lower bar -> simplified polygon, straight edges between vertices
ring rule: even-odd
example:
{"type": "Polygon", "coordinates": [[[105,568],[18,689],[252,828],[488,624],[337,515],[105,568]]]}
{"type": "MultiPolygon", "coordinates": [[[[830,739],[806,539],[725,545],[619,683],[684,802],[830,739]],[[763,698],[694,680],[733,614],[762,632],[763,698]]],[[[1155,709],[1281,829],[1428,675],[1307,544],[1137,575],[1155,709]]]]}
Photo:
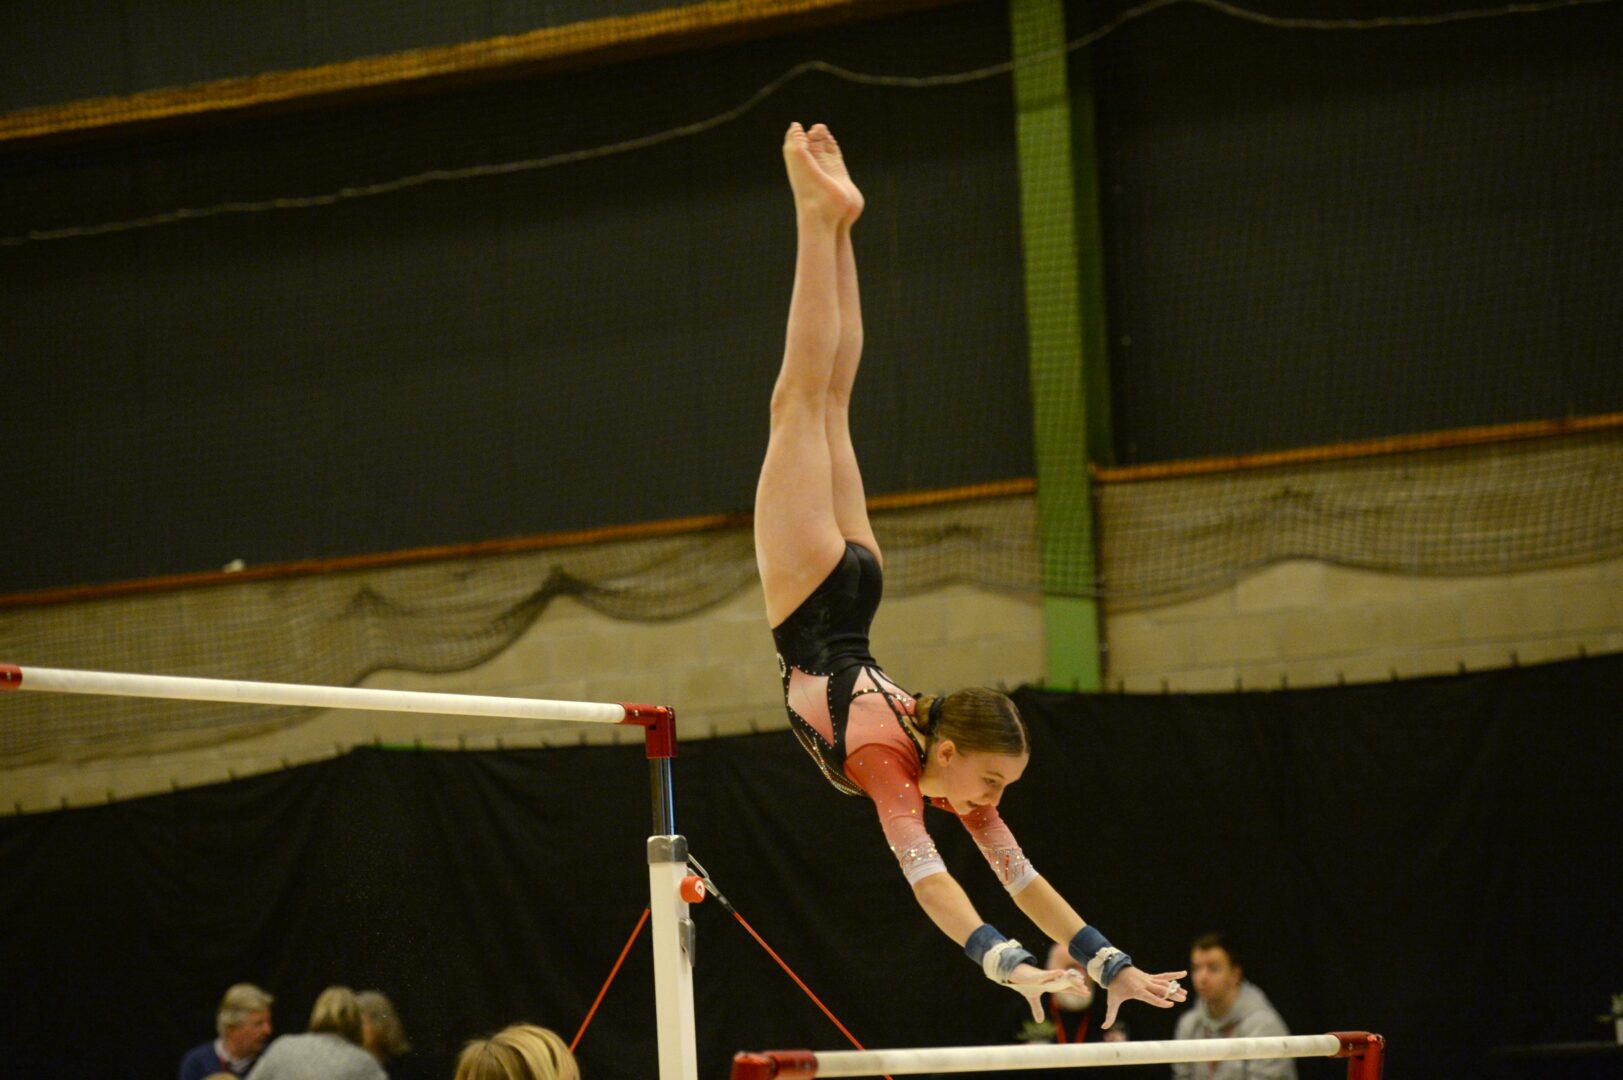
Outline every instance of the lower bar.
{"type": "Polygon", "coordinates": [[[1378,1080],[1384,1041],[1376,1034],[1353,1032],[1320,1035],[1085,1044],[955,1047],[867,1051],[775,1051],[739,1054],[734,1060],[733,1080],[776,1080],[805,1077],[854,1077],[932,1073],[959,1073],[1007,1070],[1311,1057],[1353,1057],[1355,1067],[1373,1064],[1375,1071],[1355,1073],[1362,1080],[1378,1080]]]}

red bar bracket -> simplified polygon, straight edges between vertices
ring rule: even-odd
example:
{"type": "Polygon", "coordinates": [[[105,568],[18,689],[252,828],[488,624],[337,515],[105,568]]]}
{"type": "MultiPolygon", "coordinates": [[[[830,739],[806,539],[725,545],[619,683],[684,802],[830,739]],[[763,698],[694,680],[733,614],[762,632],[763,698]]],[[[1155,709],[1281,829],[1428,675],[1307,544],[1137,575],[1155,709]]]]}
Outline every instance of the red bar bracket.
{"type": "Polygon", "coordinates": [[[1381,1080],[1384,1068],[1384,1052],[1386,1041],[1382,1035],[1366,1032],[1331,1032],[1341,1042],[1341,1048],[1335,1056],[1349,1058],[1347,1080],[1381,1080]]]}
{"type": "Polygon", "coordinates": [[[21,668],[16,665],[0,663],[0,691],[20,690],[23,680],[23,674],[21,668]]]}
{"type": "Polygon", "coordinates": [[[800,1078],[814,1078],[817,1074],[817,1064],[815,1054],[810,1051],[772,1051],[764,1053],[741,1052],[734,1057],[730,1080],[796,1080],[800,1078]]]}
{"type": "Polygon", "coordinates": [[[675,730],[675,712],[671,707],[620,702],[626,715],[620,724],[639,726],[645,728],[645,739],[646,755],[648,759],[667,759],[677,757],[675,730]]]}
{"type": "Polygon", "coordinates": [[[774,1080],[776,1070],[773,1062],[765,1056],[753,1053],[739,1052],[733,1059],[730,1080],[774,1080]]]}

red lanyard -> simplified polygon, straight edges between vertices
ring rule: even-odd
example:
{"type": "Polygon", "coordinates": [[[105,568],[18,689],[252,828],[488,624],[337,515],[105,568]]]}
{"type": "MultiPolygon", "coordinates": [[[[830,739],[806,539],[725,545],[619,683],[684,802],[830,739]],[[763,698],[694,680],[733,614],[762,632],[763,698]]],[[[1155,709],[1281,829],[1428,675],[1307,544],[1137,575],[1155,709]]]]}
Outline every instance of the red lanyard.
{"type": "Polygon", "coordinates": [[[1084,1042],[1089,1026],[1091,1016],[1089,1011],[1084,1011],[1082,1015],[1073,1038],[1067,1038],[1063,1022],[1062,1014],[1054,1000],[1050,996],[1050,1011],[1054,1024],[1057,1044],[1065,1044],[1072,1042],[1080,1044],[1084,1042]]]}

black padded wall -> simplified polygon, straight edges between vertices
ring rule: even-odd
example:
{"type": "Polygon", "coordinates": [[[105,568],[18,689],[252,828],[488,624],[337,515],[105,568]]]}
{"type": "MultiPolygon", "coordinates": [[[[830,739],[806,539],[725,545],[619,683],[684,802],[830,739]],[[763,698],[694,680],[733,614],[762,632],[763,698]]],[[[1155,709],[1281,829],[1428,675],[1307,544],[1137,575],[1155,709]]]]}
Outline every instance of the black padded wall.
{"type": "Polygon", "coordinates": [[[244,0],[228,5],[195,4],[182,0],[130,0],[115,4],[63,0],[52,4],[0,6],[0,111],[316,66],[414,49],[458,44],[580,22],[682,7],[700,0],[450,0],[308,0],[295,6],[273,0],[244,0]]]}
{"type": "MultiPolygon", "coordinates": [[[[1032,474],[1012,105],[1007,77],[929,90],[869,87],[808,73],[731,123],[629,153],[304,208],[219,215],[153,228],[0,247],[0,320],[10,411],[0,435],[15,495],[6,505],[0,592],[315,557],[336,556],[749,509],[792,280],[794,227],[778,146],[789,120],[825,120],[838,132],[870,205],[857,230],[868,344],[853,420],[870,493],[931,489],[1032,474]]],[[[973,69],[1008,57],[1005,12],[988,4],[412,101],[272,117],[147,139],[0,157],[0,236],[289,196],[316,196],[440,170],[549,158],[653,135],[727,112],[804,59],[829,59],[861,71],[924,72],[973,69]]]]}
{"type": "MultiPolygon", "coordinates": [[[[1282,3],[1242,5],[1266,16],[1316,18],[1320,28],[1288,28],[1221,14],[1204,5],[1179,4],[1127,23],[1087,52],[1094,82],[1107,261],[1114,429],[1119,464],[1236,454],[1478,425],[1623,411],[1623,305],[1617,283],[1623,276],[1623,84],[1623,4],[1378,29],[1335,28],[1335,19],[1428,15],[1496,5],[1398,1],[1384,4],[1282,3]]],[[[1070,4],[1072,34],[1099,24],[1126,4],[1070,4]]]]}

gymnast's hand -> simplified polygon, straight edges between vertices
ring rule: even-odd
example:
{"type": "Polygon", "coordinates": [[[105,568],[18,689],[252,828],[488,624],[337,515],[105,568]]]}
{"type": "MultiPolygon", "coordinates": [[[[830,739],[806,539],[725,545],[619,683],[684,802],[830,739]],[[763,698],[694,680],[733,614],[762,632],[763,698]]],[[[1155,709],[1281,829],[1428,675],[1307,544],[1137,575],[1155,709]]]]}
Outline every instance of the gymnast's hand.
{"type": "Polygon", "coordinates": [[[1070,993],[1086,995],[1091,992],[1087,978],[1081,971],[1071,968],[1041,969],[1029,964],[1019,964],[1003,984],[1026,998],[1031,1008],[1034,1021],[1041,1022],[1044,1018],[1041,998],[1044,993],[1070,993]]]}
{"type": "Polygon", "coordinates": [[[1187,1000],[1187,991],[1176,981],[1187,976],[1186,970],[1152,975],[1130,965],[1117,972],[1106,989],[1108,1005],[1102,1028],[1111,1028],[1121,1003],[1135,999],[1163,1008],[1169,1008],[1174,1004],[1187,1000]]]}

